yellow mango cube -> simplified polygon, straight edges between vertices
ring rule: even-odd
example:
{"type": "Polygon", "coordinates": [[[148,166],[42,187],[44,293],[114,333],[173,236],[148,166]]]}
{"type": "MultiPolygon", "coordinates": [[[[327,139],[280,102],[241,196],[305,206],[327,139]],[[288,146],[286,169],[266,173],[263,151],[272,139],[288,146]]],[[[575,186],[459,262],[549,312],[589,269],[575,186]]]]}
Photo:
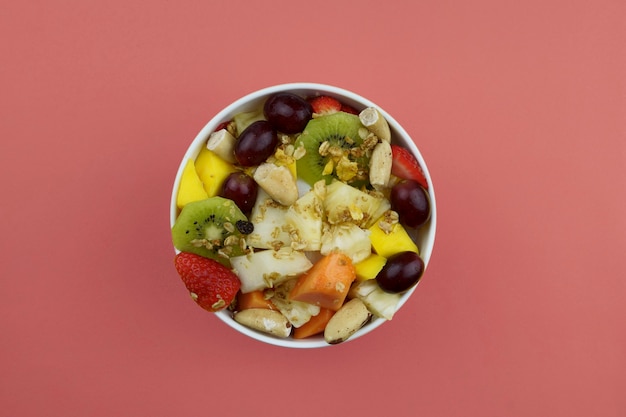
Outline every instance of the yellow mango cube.
{"type": "Polygon", "coordinates": [[[218,155],[204,147],[203,147],[195,162],[195,168],[209,198],[218,195],[225,179],[232,173],[237,171],[236,167],[218,156],[218,155]]]}
{"type": "Polygon", "coordinates": [[[202,200],[208,198],[208,196],[203,186],[203,184],[196,171],[194,161],[190,158],[184,167],[177,195],[177,206],[180,210],[187,204],[196,201],[202,200]]]}
{"type": "Polygon", "coordinates": [[[386,258],[378,254],[372,253],[371,255],[362,261],[357,263],[354,265],[357,281],[362,281],[372,279],[374,279],[386,263],[386,258]]]}
{"type": "Polygon", "coordinates": [[[389,234],[380,228],[377,221],[374,225],[369,228],[370,232],[370,238],[374,251],[379,255],[385,258],[388,258],[393,255],[400,252],[409,251],[419,253],[418,247],[412,239],[404,227],[398,223],[394,224],[389,234]]]}

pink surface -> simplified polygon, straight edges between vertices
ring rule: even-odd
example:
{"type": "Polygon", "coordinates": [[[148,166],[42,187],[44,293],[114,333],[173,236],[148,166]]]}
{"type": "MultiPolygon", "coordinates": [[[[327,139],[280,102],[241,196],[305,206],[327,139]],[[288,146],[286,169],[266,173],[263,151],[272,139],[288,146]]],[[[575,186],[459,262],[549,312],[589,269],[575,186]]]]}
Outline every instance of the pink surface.
{"type": "Polygon", "coordinates": [[[626,136],[626,9],[622,1],[557,1],[393,2],[336,2],[99,1],[4,2],[0,9],[0,114],[2,207],[0,289],[0,416],[112,416],[236,415],[487,416],[626,416],[626,283],[626,136]],[[412,134],[429,164],[437,192],[439,231],[431,264],[416,293],[395,318],[368,336],[337,347],[312,350],[285,350],[245,338],[191,303],[173,268],[168,219],[169,195],[178,163],[191,139],[220,108],[257,88],[294,81],[322,82],[347,88],[380,104],[412,134]]]}

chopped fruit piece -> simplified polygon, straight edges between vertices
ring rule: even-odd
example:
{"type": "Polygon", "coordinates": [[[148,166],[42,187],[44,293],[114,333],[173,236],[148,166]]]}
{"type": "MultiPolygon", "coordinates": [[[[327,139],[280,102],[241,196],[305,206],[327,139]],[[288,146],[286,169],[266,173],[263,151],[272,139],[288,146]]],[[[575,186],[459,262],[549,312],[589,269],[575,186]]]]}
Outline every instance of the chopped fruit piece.
{"type": "Polygon", "coordinates": [[[348,256],[353,263],[357,263],[367,258],[371,253],[371,244],[369,238],[369,231],[362,229],[358,226],[352,223],[347,222],[332,225],[322,234],[320,252],[323,255],[327,255],[333,252],[340,252],[348,256]]]}
{"type": "Polygon", "coordinates": [[[292,205],[287,210],[285,214],[285,220],[291,227],[289,231],[292,242],[291,247],[297,250],[314,251],[319,251],[321,246],[323,219],[323,208],[321,200],[314,190],[309,190],[292,205]]]}
{"type": "Polygon", "coordinates": [[[311,119],[313,110],[308,102],[296,94],[283,92],[284,93],[277,93],[268,98],[263,106],[264,114],[267,119],[278,131],[289,134],[298,133],[302,131],[309,120],[311,119]]]}
{"type": "Polygon", "coordinates": [[[231,121],[223,121],[225,122],[221,122],[215,129],[214,132],[216,132],[223,129],[227,129],[228,131],[229,126],[231,123],[231,121]]]}
{"type": "Polygon", "coordinates": [[[336,311],[342,306],[352,283],[356,277],[353,264],[348,256],[338,252],[334,252],[322,258],[315,263],[312,268],[299,278],[296,283],[290,294],[290,299],[305,302],[336,311]]]}
{"type": "Polygon", "coordinates": [[[254,172],[253,177],[258,185],[277,202],[285,206],[289,206],[295,202],[298,198],[298,190],[296,180],[287,166],[278,166],[272,163],[262,163],[254,172]]]}
{"type": "Polygon", "coordinates": [[[385,224],[384,217],[369,228],[371,244],[375,252],[379,255],[387,258],[399,252],[409,251],[419,253],[418,248],[404,227],[400,223],[390,224],[385,224]]]}
{"type": "Polygon", "coordinates": [[[423,261],[417,253],[408,251],[395,254],[388,258],[385,265],[377,276],[376,281],[383,291],[391,293],[400,293],[408,290],[419,282],[422,276],[425,268],[423,261]]]}
{"type": "Polygon", "coordinates": [[[193,160],[189,158],[184,168],[179,187],[177,197],[177,206],[181,209],[188,203],[208,198],[208,196],[203,186],[203,184],[196,171],[193,160]]]}
{"type": "Polygon", "coordinates": [[[237,310],[239,311],[248,309],[253,308],[264,308],[272,310],[277,310],[276,306],[265,295],[264,291],[260,290],[244,293],[239,293],[237,297],[237,310]]]}
{"type": "Polygon", "coordinates": [[[254,229],[246,238],[248,246],[259,249],[278,249],[282,247],[289,247],[291,240],[288,230],[289,225],[286,220],[286,214],[289,208],[282,205],[273,200],[263,189],[259,189],[257,199],[250,216],[254,229]]]}
{"type": "Polygon", "coordinates": [[[203,147],[195,161],[195,167],[199,177],[202,181],[208,197],[212,197],[218,195],[224,181],[229,175],[237,170],[234,165],[231,164],[221,158],[216,154],[205,147],[203,147]]]}
{"type": "Polygon", "coordinates": [[[228,175],[223,182],[219,195],[223,197],[231,200],[241,209],[244,214],[249,214],[254,206],[258,195],[258,185],[252,177],[242,171],[238,171],[228,175]]]}
{"type": "Polygon", "coordinates": [[[391,142],[391,134],[390,129],[386,120],[382,115],[379,110],[373,107],[368,107],[358,114],[361,122],[367,129],[378,137],[382,141],[391,142]]]}
{"type": "Polygon", "coordinates": [[[300,327],[309,321],[314,316],[320,313],[320,307],[306,302],[294,300],[290,297],[290,293],[296,282],[293,278],[278,286],[273,290],[273,294],[270,300],[271,300],[281,313],[287,318],[294,328],[300,327]]]}
{"type": "Polygon", "coordinates": [[[322,308],[320,308],[320,312],[316,315],[311,317],[309,321],[298,328],[294,329],[293,338],[296,339],[302,339],[306,338],[322,333],[325,329],[327,324],[335,312],[333,310],[322,308]]]}
{"type": "Polygon", "coordinates": [[[412,155],[408,149],[397,145],[392,145],[393,164],[392,165],[391,173],[399,178],[417,181],[420,185],[426,189],[428,189],[428,184],[423,171],[416,158],[412,155]]]}
{"type": "Polygon", "coordinates": [[[380,190],[385,189],[388,185],[390,179],[391,169],[393,162],[391,146],[388,142],[382,141],[377,144],[372,152],[369,164],[370,169],[369,174],[370,183],[375,189],[380,190]]]}
{"type": "Polygon", "coordinates": [[[372,253],[369,257],[359,263],[355,264],[355,269],[356,277],[358,281],[370,280],[375,278],[385,264],[386,262],[386,258],[376,253],[372,253]]]}
{"type": "Polygon", "coordinates": [[[262,109],[254,111],[239,113],[233,117],[233,121],[235,128],[236,134],[239,135],[249,126],[256,121],[265,120],[265,118],[262,109]]]}
{"type": "Polygon", "coordinates": [[[313,109],[313,112],[317,115],[325,115],[335,113],[341,110],[342,104],[336,99],[329,96],[322,95],[313,98],[309,101],[313,109]]]}
{"type": "Polygon", "coordinates": [[[351,114],[358,115],[359,112],[353,107],[345,104],[342,104],[341,109],[341,111],[351,114]]]}
{"type": "Polygon", "coordinates": [[[211,134],[207,142],[207,148],[215,153],[220,157],[226,161],[233,164],[237,162],[234,155],[234,150],[236,142],[236,138],[226,129],[221,129],[211,134]]]}
{"type": "Polygon", "coordinates": [[[351,183],[362,183],[367,180],[368,162],[368,149],[359,133],[359,129],[363,128],[357,116],[341,112],[316,117],[309,121],[302,134],[298,136],[294,144],[294,148],[298,155],[296,159],[298,177],[311,186],[322,178],[329,184],[333,177],[334,168],[342,158],[346,158],[350,161],[357,163],[360,174],[352,178],[351,183]]]}
{"type": "Polygon", "coordinates": [[[348,222],[353,223],[360,227],[367,228],[386,211],[390,209],[391,206],[388,200],[382,195],[367,193],[340,181],[335,180],[326,187],[326,194],[323,203],[327,215],[328,223],[333,224],[348,222]]]}
{"type": "Polygon", "coordinates": [[[244,131],[240,133],[237,139],[234,150],[235,157],[240,166],[247,167],[253,167],[261,164],[266,161],[269,157],[273,155],[280,141],[276,131],[268,121],[263,120],[259,120],[248,126],[244,131]]]}
{"type": "Polygon", "coordinates": [[[404,180],[393,186],[390,193],[389,197],[392,209],[398,214],[400,222],[404,225],[411,228],[418,228],[425,224],[430,219],[430,199],[427,191],[417,181],[411,180],[404,180]]]}
{"type": "Polygon", "coordinates": [[[240,282],[238,278],[232,271],[216,261],[191,253],[181,252],[175,256],[175,267],[186,287],[189,291],[193,300],[201,307],[211,312],[214,312],[222,310],[231,304],[240,288],[240,282]]]}
{"type": "Polygon", "coordinates": [[[349,298],[358,298],[364,303],[369,311],[376,316],[387,320],[391,320],[397,310],[401,297],[401,295],[397,293],[389,293],[382,290],[379,286],[376,280],[367,280],[358,283],[350,288],[349,298]]]}
{"type": "Polygon", "coordinates": [[[245,293],[268,288],[273,288],[297,276],[310,269],[313,265],[303,252],[293,251],[287,247],[277,251],[273,250],[266,250],[230,258],[231,264],[238,276],[241,282],[241,292],[245,293]]]}
{"type": "Polygon", "coordinates": [[[175,247],[182,252],[188,252],[213,259],[229,267],[229,257],[243,254],[242,237],[234,225],[241,220],[246,220],[245,216],[232,201],[219,197],[212,197],[187,204],[181,211],[172,228],[172,240],[175,247]]]}

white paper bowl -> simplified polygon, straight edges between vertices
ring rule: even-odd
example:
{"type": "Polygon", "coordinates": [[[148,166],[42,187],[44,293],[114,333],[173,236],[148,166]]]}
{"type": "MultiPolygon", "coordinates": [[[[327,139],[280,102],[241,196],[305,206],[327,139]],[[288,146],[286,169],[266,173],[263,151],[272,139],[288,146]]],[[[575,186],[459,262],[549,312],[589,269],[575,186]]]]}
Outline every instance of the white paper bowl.
{"type": "MultiPolygon", "coordinates": [[[[179,211],[176,205],[176,197],[185,163],[190,158],[195,158],[206,143],[209,136],[221,122],[231,120],[234,115],[241,112],[251,111],[260,107],[268,97],[275,93],[288,91],[302,96],[327,95],[334,97],[359,111],[367,107],[376,107],[386,119],[392,132],[392,143],[396,143],[407,148],[415,155],[423,170],[429,185],[429,192],[431,208],[431,216],[429,222],[421,228],[416,238],[416,242],[420,250],[420,255],[427,267],[432,253],[435,239],[437,215],[435,192],[427,165],[416,145],[410,136],[398,122],[382,108],[371,101],[359,95],[341,88],[323,84],[311,83],[292,83],[273,86],[258,90],[247,95],[228,105],[210,120],[198,134],[192,142],[181,160],[175,179],[171,198],[170,213],[170,226],[173,226],[179,211]]],[[[205,313],[214,315],[235,330],[261,342],[289,348],[315,348],[333,346],[326,343],[321,335],[305,339],[279,338],[253,330],[235,322],[230,311],[224,310],[217,313],[205,313]]],[[[370,332],[384,324],[386,320],[375,317],[344,343],[354,340],[370,332]]],[[[398,309],[411,297],[417,286],[415,286],[403,294],[398,309]]],[[[403,314],[399,311],[395,314],[403,314]]]]}

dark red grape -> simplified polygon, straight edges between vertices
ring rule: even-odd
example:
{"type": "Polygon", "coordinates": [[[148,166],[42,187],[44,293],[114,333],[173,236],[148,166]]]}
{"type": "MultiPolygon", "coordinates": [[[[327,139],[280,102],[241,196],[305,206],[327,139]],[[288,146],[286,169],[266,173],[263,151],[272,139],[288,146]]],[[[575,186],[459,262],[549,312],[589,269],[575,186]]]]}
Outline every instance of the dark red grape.
{"type": "Polygon", "coordinates": [[[252,177],[243,172],[233,172],[225,179],[219,196],[232,200],[240,209],[245,214],[250,213],[256,201],[258,190],[258,186],[252,177]]]}
{"type": "Polygon", "coordinates": [[[313,110],[310,104],[305,100],[299,96],[291,93],[277,93],[268,98],[264,105],[264,114],[266,118],[278,131],[289,134],[294,133],[301,132],[312,117],[313,110]]]}
{"type": "Polygon", "coordinates": [[[234,153],[236,158],[240,165],[247,167],[258,165],[265,161],[267,158],[273,154],[279,142],[277,133],[269,122],[264,120],[259,120],[249,125],[239,136],[236,143],[234,153]]]}
{"type": "Polygon", "coordinates": [[[386,263],[376,277],[376,281],[381,289],[390,293],[399,293],[407,290],[416,285],[422,276],[425,268],[423,261],[417,253],[408,251],[398,253],[393,255],[388,258],[386,263]]]}
{"type": "Polygon", "coordinates": [[[390,195],[391,208],[398,213],[400,223],[408,227],[417,228],[426,223],[430,217],[430,202],[428,194],[425,190],[418,182],[411,180],[405,180],[392,187],[390,195]]]}

